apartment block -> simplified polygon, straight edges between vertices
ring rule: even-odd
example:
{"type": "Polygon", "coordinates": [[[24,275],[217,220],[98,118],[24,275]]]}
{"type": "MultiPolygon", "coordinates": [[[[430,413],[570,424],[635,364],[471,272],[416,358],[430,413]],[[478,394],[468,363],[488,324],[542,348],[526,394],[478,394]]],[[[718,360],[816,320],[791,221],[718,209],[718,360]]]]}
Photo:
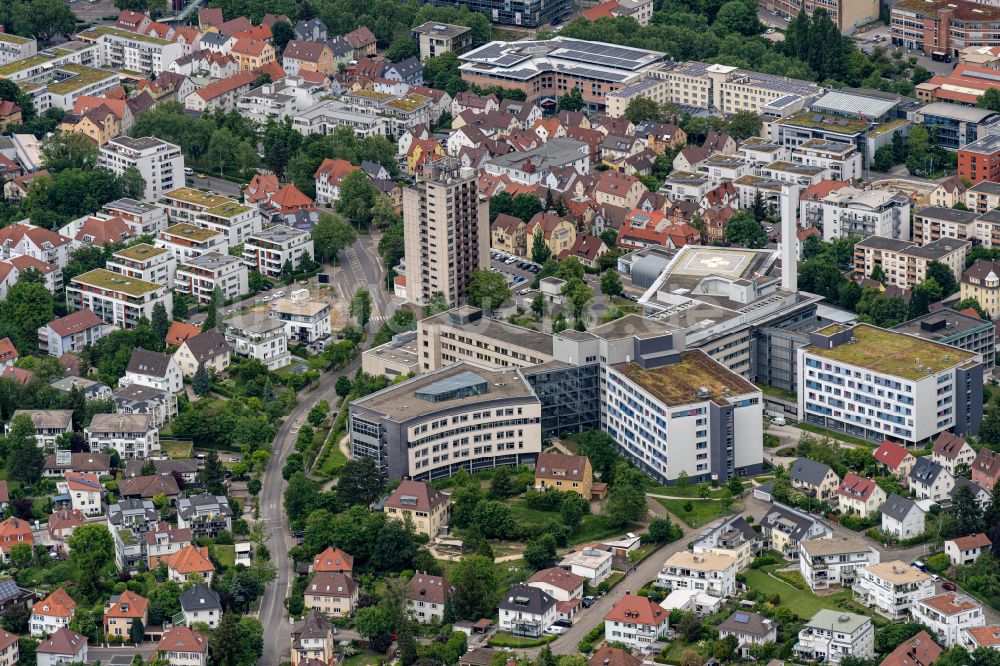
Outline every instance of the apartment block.
{"type": "Polygon", "coordinates": [[[292,292],[288,298],[279,298],[271,302],[269,316],[285,324],[288,341],[299,344],[309,344],[329,337],[331,333],[331,303],[324,299],[311,297],[308,289],[300,289],[292,292]]]}
{"type": "Polygon", "coordinates": [[[175,255],[166,248],[153,246],[146,243],[139,243],[122,250],[116,251],[106,263],[106,267],[109,271],[147,282],[173,287],[177,261],[175,255]]]}
{"type": "Polygon", "coordinates": [[[68,352],[77,353],[82,352],[86,346],[95,344],[112,330],[104,321],[89,310],[81,309],[66,316],[54,320],[39,328],[39,351],[55,357],[59,357],[68,352]]]}
{"type": "Polygon", "coordinates": [[[870,617],[848,612],[822,609],[813,616],[799,633],[797,642],[793,647],[793,653],[796,658],[807,661],[838,663],[847,655],[863,658],[871,658],[874,654],[874,625],[870,617]]]}
{"type": "Polygon", "coordinates": [[[488,205],[479,195],[475,169],[461,166],[459,161],[451,158],[442,158],[425,164],[415,183],[403,190],[403,217],[405,232],[406,289],[407,299],[416,304],[425,304],[435,293],[441,293],[448,303],[460,303],[465,297],[472,272],[489,267],[489,226],[488,205]]]}
{"type": "Polygon", "coordinates": [[[942,594],[918,601],[912,608],[913,621],[922,623],[930,629],[938,642],[947,648],[962,644],[964,634],[967,630],[985,626],[986,622],[982,606],[972,598],[960,592],[946,592],[942,594]]]}
{"type": "Polygon", "coordinates": [[[0,65],[5,65],[9,63],[36,55],[37,51],[37,41],[32,38],[20,36],[8,33],[0,33],[0,65]]]}
{"type": "Polygon", "coordinates": [[[981,355],[986,369],[991,371],[995,364],[996,330],[991,321],[963,312],[958,312],[949,308],[945,308],[897,325],[892,330],[939,343],[956,347],[965,351],[981,355]]]}
{"type": "Polygon", "coordinates": [[[963,49],[974,46],[992,47],[1000,45],[1000,8],[967,0],[905,0],[892,7],[890,15],[890,39],[893,46],[919,51],[929,57],[935,52],[958,58],[963,49]]]}
{"type": "Polygon", "coordinates": [[[991,134],[969,144],[958,150],[958,168],[957,175],[974,185],[984,181],[1000,182],[1000,136],[991,134]]]}
{"type": "Polygon", "coordinates": [[[709,553],[694,553],[686,551],[680,551],[667,559],[656,578],[656,586],[671,590],[691,590],[726,599],[736,593],[737,560],[731,557],[709,553]]]}
{"type": "Polygon", "coordinates": [[[888,284],[907,289],[911,289],[926,278],[928,265],[932,262],[942,263],[949,267],[957,280],[961,278],[965,263],[965,258],[971,246],[970,241],[944,237],[920,246],[913,242],[878,236],[871,236],[855,244],[854,266],[855,280],[871,276],[876,266],[880,267],[888,284]]]}
{"type": "Polygon", "coordinates": [[[146,184],[143,199],[147,201],[154,201],[185,182],[184,171],[184,157],[180,147],[154,137],[135,138],[122,136],[110,140],[100,148],[97,165],[119,175],[129,168],[136,168],[144,179],[146,184]]]}
{"type": "Polygon", "coordinates": [[[461,55],[473,47],[472,30],[464,26],[432,22],[428,22],[412,29],[412,36],[418,40],[419,45],[421,62],[426,59],[450,51],[457,55],[461,55]]]}
{"type": "Polygon", "coordinates": [[[827,242],[852,235],[861,237],[878,236],[908,241],[911,237],[910,220],[910,199],[905,195],[884,190],[861,190],[851,187],[845,187],[831,192],[818,201],[822,212],[822,223],[824,238],[827,242]]]}
{"type": "Polygon", "coordinates": [[[865,324],[853,326],[832,325],[810,334],[810,344],[797,350],[799,383],[798,406],[800,418],[807,422],[879,443],[888,438],[907,445],[928,442],[946,429],[961,434],[977,432],[982,415],[982,377],[984,364],[978,355],[935,342],[865,324]]]}
{"type": "Polygon", "coordinates": [[[248,293],[248,270],[240,258],[214,252],[210,252],[180,263],[177,269],[175,289],[178,293],[190,294],[200,303],[209,303],[213,292],[217,287],[225,300],[232,299],[244,294],[248,293]]]}
{"type": "Polygon", "coordinates": [[[776,13],[786,18],[795,18],[801,10],[811,17],[817,8],[821,8],[828,12],[830,18],[843,35],[852,34],[855,28],[872,22],[879,18],[879,6],[877,1],[865,0],[859,2],[851,0],[838,0],[823,2],[816,0],[766,0],[760,7],[776,13]]]}
{"type": "Polygon", "coordinates": [[[829,173],[831,179],[839,181],[849,181],[863,178],[861,156],[855,144],[836,141],[829,141],[821,139],[810,139],[792,150],[790,158],[792,162],[806,166],[818,167],[823,169],[829,173]]]}
{"type": "Polygon", "coordinates": [[[160,452],[159,429],[152,425],[152,417],[147,414],[133,414],[129,415],[113,414],[96,414],[89,427],[85,428],[85,437],[91,451],[116,451],[122,460],[133,459],[145,459],[156,456],[160,452]]]}
{"type": "Polygon", "coordinates": [[[168,69],[170,64],[184,55],[182,43],[128,31],[112,26],[96,26],[77,33],[77,38],[83,41],[97,44],[100,48],[100,64],[111,69],[132,71],[146,75],[157,75],[168,69]]]}
{"type": "Polygon", "coordinates": [[[858,570],[873,564],[878,564],[880,554],[859,537],[835,537],[805,540],[800,543],[799,556],[799,569],[803,578],[812,591],[826,589],[833,585],[840,585],[846,588],[853,584],[856,579],[858,570]]]}
{"type": "Polygon", "coordinates": [[[314,257],[314,245],[309,232],[279,224],[248,235],[244,243],[243,260],[250,270],[255,270],[266,276],[275,278],[280,277],[282,267],[287,262],[291,262],[294,267],[302,255],[308,253],[310,257],[314,257]]]}
{"type": "Polygon", "coordinates": [[[224,234],[218,231],[197,226],[184,222],[167,227],[154,241],[155,246],[169,250],[180,265],[204,254],[215,252],[221,254],[227,254],[229,245],[224,234]]]}
{"type": "Polygon", "coordinates": [[[934,596],[935,587],[930,575],[898,560],[888,562],[877,563],[864,567],[859,571],[853,587],[855,600],[873,608],[883,615],[893,620],[906,620],[915,602],[934,596]]]}
{"type": "Polygon", "coordinates": [[[519,370],[494,370],[464,362],[459,362],[393,386],[350,403],[349,433],[352,455],[373,458],[390,479],[411,478],[421,482],[449,476],[462,469],[473,472],[498,466],[512,466],[535,461],[541,448],[541,404],[519,370]]]}
{"type": "Polygon", "coordinates": [[[168,226],[168,217],[163,207],[153,203],[140,202],[133,199],[123,198],[111,202],[102,206],[102,213],[111,216],[121,218],[126,224],[135,236],[150,235],[154,236],[168,226]]]}
{"type": "Polygon", "coordinates": [[[242,204],[233,199],[187,187],[181,187],[164,193],[159,202],[166,208],[171,221],[186,223],[222,234],[226,241],[228,247],[242,244],[252,234],[260,231],[263,224],[259,211],[254,207],[242,204]]]}
{"type": "Polygon", "coordinates": [[[66,288],[67,307],[71,310],[90,309],[107,324],[128,329],[135,327],[141,317],[152,318],[153,309],[157,303],[162,303],[168,312],[172,311],[173,296],[166,285],[149,282],[123,275],[104,269],[97,269],[76,276],[66,288]]]}
{"type": "Polygon", "coordinates": [[[962,275],[960,283],[960,296],[963,300],[969,298],[974,298],[991,318],[1000,317],[1000,274],[1000,262],[978,259],[962,275]]]}
{"type": "Polygon", "coordinates": [[[269,369],[273,370],[289,365],[291,357],[287,347],[288,343],[284,322],[254,313],[244,315],[238,315],[224,321],[223,332],[234,353],[246,357],[256,358],[265,364],[269,369]]]}

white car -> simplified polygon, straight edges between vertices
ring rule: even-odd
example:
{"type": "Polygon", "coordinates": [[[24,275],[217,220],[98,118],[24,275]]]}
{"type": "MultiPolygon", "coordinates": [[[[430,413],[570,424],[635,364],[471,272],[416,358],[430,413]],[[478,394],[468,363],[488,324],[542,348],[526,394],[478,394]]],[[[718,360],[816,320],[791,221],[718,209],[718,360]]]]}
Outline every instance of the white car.
{"type": "Polygon", "coordinates": [[[547,628],[544,633],[552,635],[560,635],[565,632],[565,628],[557,625],[552,625],[547,628]]]}
{"type": "Polygon", "coordinates": [[[278,291],[273,294],[274,298],[280,298],[284,297],[285,293],[282,291],[278,291]]]}

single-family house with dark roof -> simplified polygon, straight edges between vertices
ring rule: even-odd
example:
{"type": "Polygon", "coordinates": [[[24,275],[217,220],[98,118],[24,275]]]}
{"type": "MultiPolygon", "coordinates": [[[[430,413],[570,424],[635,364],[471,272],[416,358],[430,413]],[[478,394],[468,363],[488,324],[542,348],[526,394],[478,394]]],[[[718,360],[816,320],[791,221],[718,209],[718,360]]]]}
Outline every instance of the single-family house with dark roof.
{"type": "Polygon", "coordinates": [[[936,502],[940,502],[946,499],[955,484],[955,480],[952,474],[941,465],[928,457],[920,457],[916,461],[908,477],[909,486],[920,500],[929,499],[936,502]]]}
{"type": "Polygon", "coordinates": [[[887,498],[881,509],[881,529],[883,533],[897,540],[904,540],[918,536],[925,531],[925,519],[926,513],[911,499],[892,492],[887,498]]]}
{"type": "Polygon", "coordinates": [[[839,477],[828,465],[806,458],[799,457],[794,461],[789,472],[789,479],[794,488],[820,501],[824,501],[833,499],[840,483],[839,477]]]}

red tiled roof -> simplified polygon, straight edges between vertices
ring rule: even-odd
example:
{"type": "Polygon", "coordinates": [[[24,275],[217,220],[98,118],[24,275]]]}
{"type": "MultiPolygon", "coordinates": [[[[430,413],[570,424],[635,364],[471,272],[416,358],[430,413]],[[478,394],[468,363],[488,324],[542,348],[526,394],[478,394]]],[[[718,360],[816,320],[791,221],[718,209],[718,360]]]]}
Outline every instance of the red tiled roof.
{"type": "Polygon", "coordinates": [[[846,498],[867,501],[878,486],[873,480],[861,477],[853,473],[847,473],[838,489],[838,494],[846,498]]]}
{"type": "Polygon", "coordinates": [[[339,186],[343,179],[352,172],[361,168],[351,164],[348,160],[325,158],[316,172],[315,178],[325,178],[328,183],[332,185],[339,186]]]}
{"type": "Polygon", "coordinates": [[[537,572],[528,580],[528,583],[542,583],[553,586],[571,593],[580,588],[586,580],[584,577],[558,567],[553,567],[548,569],[544,569],[537,572]]]}
{"type": "Polygon", "coordinates": [[[951,460],[955,460],[964,447],[966,443],[964,438],[947,431],[944,431],[939,435],[932,448],[933,454],[951,460]]]}
{"type": "Polygon", "coordinates": [[[880,666],[929,666],[935,662],[943,651],[942,647],[937,644],[926,631],[921,631],[901,643],[881,662],[880,666]]]}
{"type": "Polygon", "coordinates": [[[663,607],[646,597],[631,594],[627,594],[605,615],[604,620],[624,622],[632,624],[640,624],[652,626],[657,626],[667,621],[669,614],[663,607]]]}
{"type": "Polygon", "coordinates": [[[130,590],[126,590],[108,609],[104,615],[105,619],[112,618],[141,618],[144,616],[149,603],[147,599],[135,593],[130,590]]]}
{"type": "Polygon", "coordinates": [[[583,17],[591,21],[595,21],[601,18],[612,18],[615,16],[611,11],[619,7],[617,0],[610,0],[588,9],[582,12],[583,17]]]}
{"type": "Polygon", "coordinates": [[[833,192],[851,185],[847,182],[834,180],[824,180],[809,186],[800,193],[800,199],[815,201],[821,199],[833,192]]]}
{"type": "Polygon", "coordinates": [[[270,198],[270,202],[282,209],[290,209],[307,208],[315,205],[312,199],[311,199],[292,184],[287,184],[270,198]]]}
{"type": "Polygon", "coordinates": [[[118,215],[107,219],[88,217],[75,237],[76,240],[86,242],[96,246],[101,246],[111,243],[118,243],[134,236],[127,224],[118,215]],[[89,236],[89,241],[84,240],[89,236]]]}
{"type": "Polygon", "coordinates": [[[205,573],[215,571],[215,567],[208,558],[208,549],[205,547],[200,547],[189,545],[170,555],[167,561],[167,566],[180,574],[184,575],[192,573],[205,573]]]}
{"type": "Polygon", "coordinates": [[[242,71],[231,76],[208,84],[195,92],[198,96],[207,101],[214,99],[243,86],[247,86],[253,82],[257,77],[256,72],[242,71]]]}
{"type": "Polygon", "coordinates": [[[874,456],[877,462],[884,464],[892,469],[896,470],[906,457],[911,454],[906,448],[889,440],[885,440],[881,446],[875,451],[874,456]]]}
{"type": "Polygon", "coordinates": [[[9,338],[5,337],[5,338],[0,339],[0,363],[15,361],[19,358],[19,353],[9,338]]]}
{"type": "Polygon", "coordinates": [[[345,553],[341,550],[331,546],[316,556],[313,561],[312,570],[318,572],[351,572],[353,567],[353,557],[345,553]]]}
{"type": "Polygon", "coordinates": [[[957,548],[962,551],[972,550],[978,548],[987,548],[991,546],[992,542],[985,533],[980,533],[952,539],[957,548]]]}
{"type": "Polygon", "coordinates": [[[67,594],[63,588],[58,588],[47,597],[33,605],[32,613],[42,615],[52,617],[71,617],[76,607],[76,602],[67,594]]]}
{"type": "Polygon", "coordinates": [[[166,343],[171,346],[175,346],[179,347],[184,341],[201,333],[200,328],[180,321],[173,321],[168,331],[166,338],[166,343]]]}
{"type": "Polygon", "coordinates": [[[163,634],[156,648],[157,652],[172,652],[205,653],[208,648],[208,640],[200,633],[184,626],[175,626],[163,634]]]}

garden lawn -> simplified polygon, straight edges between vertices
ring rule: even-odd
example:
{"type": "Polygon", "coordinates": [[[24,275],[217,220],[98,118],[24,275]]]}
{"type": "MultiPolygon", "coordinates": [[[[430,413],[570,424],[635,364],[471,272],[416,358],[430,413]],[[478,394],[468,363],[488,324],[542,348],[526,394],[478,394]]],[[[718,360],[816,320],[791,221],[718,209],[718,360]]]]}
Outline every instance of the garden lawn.
{"type": "Polygon", "coordinates": [[[824,596],[818,596],[808,589],[799,589],[767,574],[768,572],[786,565],[773,565],[768,567],[757,569],[749,569],[745,572],[747,588],[756,590],[769,597],[775,594],[780,595],[781,605],[790,609],[798,616],[804,619],[808,619],[821,609],[845,610],[873,617],[876,624],[885,623],[885,620],[867,608],[853,601],[851,592],[847,590],[824,596]],[[844,602],[849,602],[845,607],[844,602]]]}
{"type": "Polygon", "coordinates": [[[189,440],[172,440],[163,441],[161,438],[161,447],[169,459],[188,459],[192,457],[193,443],[189,440]]]}
{"type": "MultiPolygon", "coordinates": [[[[651,484],[646,487],[646,492],[658,495],[663,495],[673,497],[682,497],[695,499],[699,499],[698,489],[697,484],[691,484],[685,487],[671,486],[665,486],[657,484],[651,484]]],[[[714,499],[720,498],[725,487],[721,486],[717,488],[710,488],[709,498],[714,499]]]]}
{"type": "Polygon", "coordinates": [[[216,545],[214,548],[216,557],[223,566],[231,567],[235,566],[235,546],[231,545],[216,545]]]}
{"type": "Polygon", "coordinates": [[[370,651],[365,651],[347,658],[341,662],[341,666],[366,666],[372,664],[382,664],[387,660],[387,656],[370,651]]]}
{"type": "Polygon", "coordinates": [[[716,519],[728,515],[732,512],[723,508],[720,502],[710,499],[695,499],[689,500],[656,498],[667,510],[685,522],[688,526],[698,528],[716,519]],[[686,512],[684,508],[689,501],[692,505],[692,512],[686,512]]]}
{"type": "MultiPolygon", "coordinates": [[[[570,544],[574,545],[607,538],[625,532],[628,528],[613,527],[610,518],[604,515],[598,515],[588,514],[583,517],[580,524],[569,537],[570,544]]],[[[560,521],[560,514],[556,511],[550,512],[533,509],[527,506],[523,500],[513,500],[508,503],[513,520],[520,525],[544,524],[552,520],[560,521]]]]}

